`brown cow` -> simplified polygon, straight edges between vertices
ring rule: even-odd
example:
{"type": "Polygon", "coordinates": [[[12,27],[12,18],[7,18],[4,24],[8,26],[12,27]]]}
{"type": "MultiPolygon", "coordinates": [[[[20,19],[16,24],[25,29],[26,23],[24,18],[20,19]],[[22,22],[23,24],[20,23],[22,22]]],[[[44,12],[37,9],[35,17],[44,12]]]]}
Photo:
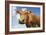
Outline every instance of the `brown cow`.
{"type": "Polygon", "coordinates": [[[17,10],[17,13],[19,13],[22,16],[23,15],[24,19],[22,20],[22,22],[20,21],[22,24],[26,24],[26,27],[39,27],[40,26],[40,17],[35,15],[34,13],[31,12],[31,11],[28,12],[28,11],[17,10]],[[23,23],[22,22],[23,22],[23,23]]]}

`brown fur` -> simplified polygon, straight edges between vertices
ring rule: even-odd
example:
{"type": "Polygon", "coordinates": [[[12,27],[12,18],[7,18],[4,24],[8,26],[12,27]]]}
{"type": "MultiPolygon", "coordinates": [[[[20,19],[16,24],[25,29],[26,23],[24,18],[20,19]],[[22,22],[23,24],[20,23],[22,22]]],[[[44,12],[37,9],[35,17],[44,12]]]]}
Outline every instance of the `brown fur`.
{"type": "Polygon", "coordinates": [[[36,16],[34,13],[30,12],[20,11],[18,11],[16,12],[22,15],[24,15],[24,22],[27,26],[29,24],[31,27],[31,24],[35,24],[36,23],[40,24],[40,16],[36,16]]]}

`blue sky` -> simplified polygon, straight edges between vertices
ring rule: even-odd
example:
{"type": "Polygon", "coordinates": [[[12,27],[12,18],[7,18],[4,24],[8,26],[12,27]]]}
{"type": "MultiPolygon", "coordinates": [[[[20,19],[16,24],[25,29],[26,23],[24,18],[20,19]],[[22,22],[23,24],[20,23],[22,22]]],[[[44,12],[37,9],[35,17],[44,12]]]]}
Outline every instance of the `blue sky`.
{"type": "Polygon", "coordinates": [[[16,8],[18,9],[27,8],[27,10],[31,11],[36,15],[38,15],[36,16],[40,15],[40,7],[23,7],[17,6],[16,8]]]}
{"type": "Polygon", "coordinates": [[[19,24],[19,20],[18,22],[16,15],[16,10],[19,9],[25,8],[30,11],[32,11],[35,15],[39,16],[40,14],[40,8],[38,7],[24,7],[16,6],[12,6],[11,10],[12,9],[13,16],[12,17],[12,28],[26,28],[25,24],[19,24]]]}

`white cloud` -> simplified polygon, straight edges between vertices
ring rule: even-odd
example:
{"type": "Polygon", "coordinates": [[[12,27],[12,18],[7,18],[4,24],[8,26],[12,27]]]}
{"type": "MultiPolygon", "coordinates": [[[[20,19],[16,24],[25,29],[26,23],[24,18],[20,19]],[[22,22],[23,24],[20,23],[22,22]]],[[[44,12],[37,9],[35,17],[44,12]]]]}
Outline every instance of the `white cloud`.
{"type": "Polygon", "coordinates": [[[16,12],[16,7],[14,8],[13,6],[12,16],[15,16],[16,12]]]}

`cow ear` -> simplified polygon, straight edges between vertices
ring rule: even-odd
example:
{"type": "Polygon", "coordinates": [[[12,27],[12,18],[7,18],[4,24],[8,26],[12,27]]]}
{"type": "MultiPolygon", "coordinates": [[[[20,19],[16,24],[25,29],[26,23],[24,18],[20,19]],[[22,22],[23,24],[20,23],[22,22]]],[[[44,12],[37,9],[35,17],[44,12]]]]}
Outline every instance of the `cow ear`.
{"type": "Polygon", "coordinates": [[[32,13],[32,11],[29,12],[32,13]]]}

